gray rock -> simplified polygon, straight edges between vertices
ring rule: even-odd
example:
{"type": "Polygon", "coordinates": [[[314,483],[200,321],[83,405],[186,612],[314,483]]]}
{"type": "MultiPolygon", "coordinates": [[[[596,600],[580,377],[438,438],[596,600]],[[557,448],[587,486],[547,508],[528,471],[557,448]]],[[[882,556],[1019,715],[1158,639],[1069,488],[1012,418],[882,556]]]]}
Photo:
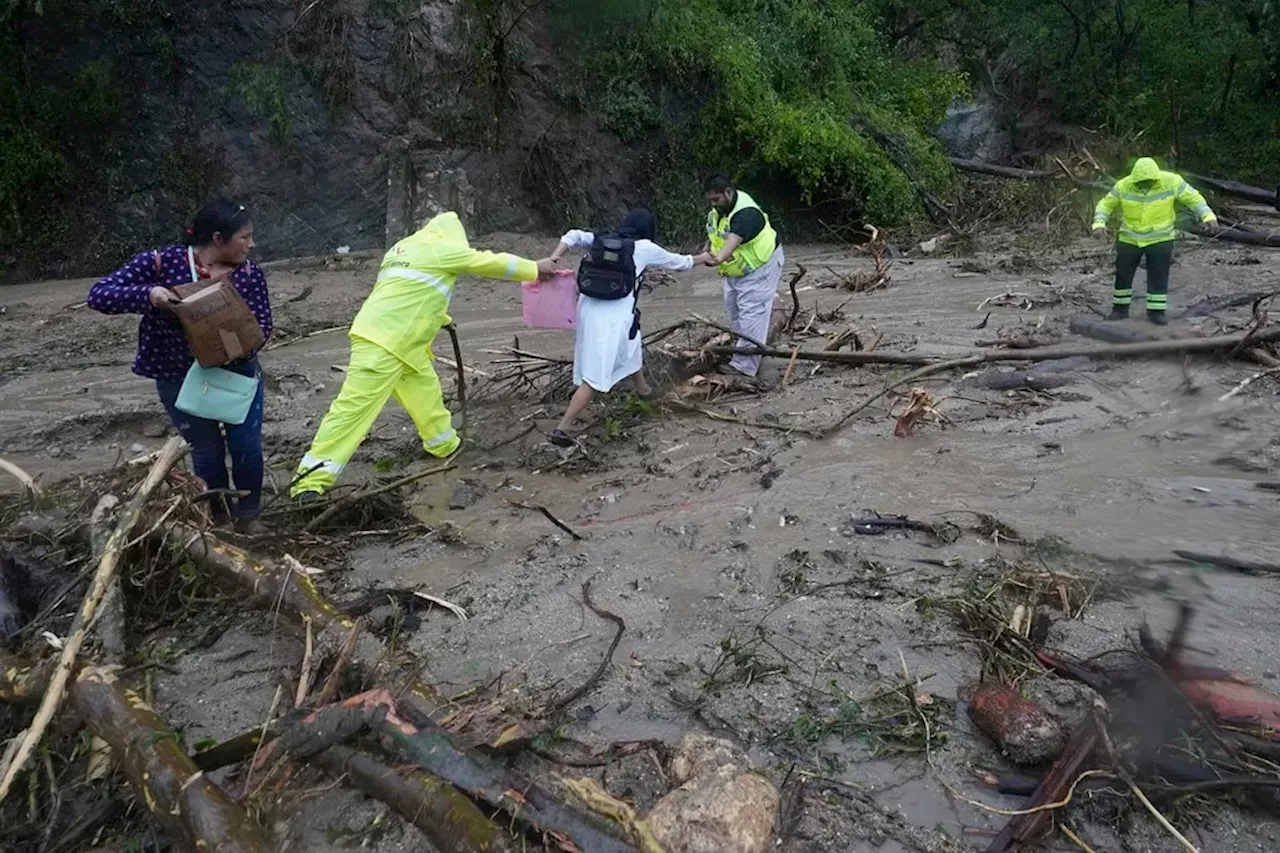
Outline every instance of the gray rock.
{"type": "Polygon", "coordinates": [[[1011,135],[1004,127],[998,107],[990,101],[981,98],[978,102],[958,103],[948,108],[945,119],[935,132],[935,136],[941,141],[950,155],[961,158],[997,162],[1008,156],[1012,149],[1011,135]]]}
{"type": "Polygon", "coordinates": [[[680,786],[661,799],[645,819],[666,853],[764,853],[771,848],[780,798],[774,786],[763,777],[745,770],[748,762],[745,753],[729,741],[694,734],[686,736],[669,764],[668,773],[680,786]]]}

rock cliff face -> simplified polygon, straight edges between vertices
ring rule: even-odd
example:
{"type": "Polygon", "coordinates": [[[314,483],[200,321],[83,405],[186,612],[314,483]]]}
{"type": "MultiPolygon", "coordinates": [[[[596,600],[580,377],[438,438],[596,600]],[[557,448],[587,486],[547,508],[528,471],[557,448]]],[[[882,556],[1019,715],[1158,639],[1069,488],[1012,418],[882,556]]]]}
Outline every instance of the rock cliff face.
{"type": "Polygon", "coordinates": [[[458,206],[473,233],[556,228],[569,220],[609,217],[644,194],[648,163],[594,126],[590,116],[566,110],[556,103],[557,77],[543,22],[532,17],[510,18],[501,0],[225,0],[217,3],[96,0],[93,20],[80,17],[75,3],[45,3],[45,13],[22,24],[24,45],[42,74],[72,74],[85,63],[109,61],[122,88],[126,121],[113,146],[110,178],[67,206],[82,221],[59,259],[2,258],[1,278],[100,272],[140,249],[175,240],[202,200],[222,194],[245,203],[253,212],[260,255],[266,259],[327,251],[381,247],[436,209],[458,206]],[[494,17],[477,19],[476,7],[494,17]]]}

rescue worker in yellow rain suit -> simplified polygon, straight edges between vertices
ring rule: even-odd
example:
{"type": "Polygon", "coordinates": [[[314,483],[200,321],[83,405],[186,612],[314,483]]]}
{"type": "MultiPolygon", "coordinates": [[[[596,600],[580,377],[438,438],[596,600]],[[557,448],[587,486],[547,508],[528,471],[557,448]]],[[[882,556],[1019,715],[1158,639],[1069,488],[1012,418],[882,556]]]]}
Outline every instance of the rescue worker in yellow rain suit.
{"type": "Polygon", "coordinates": [[[457,277],[462,274],[518,281],[551,277],[555,264],[548,260],[534,261],[508,254],[472,250],[457,214],[445,211],[431,219],[422,229],[395,244],[383,258],[375,286],[358,313],[350,329],[351,355],[343,386],[320,425],[311,446],[299,466],[290,496],[303,500],[314,499],[332,487],[368,433],[390,396],[408,411],[429,454],[445,458],[457,450],[460,440],[452,425],[452,415],[443,401],[441,384],[432,365],[432,342],[440,330],[452,322],[447,312],[457,277]]]}
{"type": "Polygon", "coordinates": [[[1108,236],[1107,225],[1116,210],[1120,213],[1116,243],[1116,270],[1112,311],[1108,319],[1119,320],[1128,318],[1133,296],[1133,281],[1140,262],[1145,256],[1147,271],[1146,306],[1149,320],[1158,325],[1166,325],[1167,294],[1176,230],[1177,205],[1181,204],[1190,210],[1209,233],[1216,233],[1217,219],[1202,195],[1177,174],[1161,170],[1154,159],[1145,157],[1137,160],[1131,174],[1119,180],[1097,204],[1092,229],[1095,234],[1108,236]]]}

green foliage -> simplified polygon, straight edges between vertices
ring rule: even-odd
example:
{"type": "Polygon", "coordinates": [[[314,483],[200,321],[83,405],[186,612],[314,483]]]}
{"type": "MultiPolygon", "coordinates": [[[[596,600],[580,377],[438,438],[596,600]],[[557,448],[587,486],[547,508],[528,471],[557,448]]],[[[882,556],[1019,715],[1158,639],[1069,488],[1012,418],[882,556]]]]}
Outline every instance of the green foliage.
{"type": "Polygon", "coordinates": [[[100,191],[107,171],[105,160],[110,158],[122,127],[123,89],[113,62],[106,58],[83,63],[69,74],[50,79],[38,75],[18,49],[15,32],[7,26],[0,34],[0,89],[9,93],[0,100],[0,236],[0,253],[11,251],[20,256],[43,255],[67,243],[75,224],[62,205],[67,198],[100,191]]]}
{"type": "Polygon", "coordinates": [[[287,83],[285,71],[280,67],[258,63],[241,62],[232,66],[225,90],[226,95],[241,100],[254,116],[268,122],[271,140],[277,144],[284,145],[290,137],[290,123],[287,102],[287,83]]]}
{"type": "MultiPolygon", "coordinates": [[[[931,62],[906,60],[894,53],[878,32],[876,13],[865,0],[799,0],[734,4],[717,0],[653,0],[647,5],[609,3],[588,7],[579,0],[559,0],[561,18],[584,30],[583,73],[596,82],[594,103],[602,125],[630,141],[662,124],[663,136],[696,162],[726,168],[746,184],[770,183],[792,188],[808,203],[830,198],[858,198],[863,215],[880,224],[895,224],[919,213],[919,201],[907,178],[860,121],[903,141],[912,169],[934,190],[944,189],[950,175],[940,150],[927,133],[943,116],[946,106],[967,88],[963,75],[944,72],[931,62]]],[[[670,186],[658,193],[674,207],[670,186]]]]}
{"type": "Polygon", "coordinates": [[[1268,185],[1274,180],[1280,137],[1280,7],[1272,0],[1245,0],[1221,4],[1159,0],[955,0],[941,4],[948,11],[933,18],[930,43],[958,45],[977,68],[984,57],[1003,57],[993,73],[1015,82],[1011,94],[1048,100],[1058,120],[1100,127],[1106,136],[1127,140],[1126,150],[1109,165],[1122,172],[1133,158],[1146,154],[1177,159],[1181,165],[1222,172],[1268,185]]]}

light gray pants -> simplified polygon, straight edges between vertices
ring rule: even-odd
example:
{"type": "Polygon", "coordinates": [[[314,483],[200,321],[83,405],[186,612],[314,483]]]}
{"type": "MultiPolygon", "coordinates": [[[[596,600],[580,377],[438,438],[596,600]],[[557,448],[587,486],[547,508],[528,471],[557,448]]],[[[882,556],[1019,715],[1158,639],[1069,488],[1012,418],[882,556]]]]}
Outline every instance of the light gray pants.
{"type": "MultiPolygon", "coordinates": [[[[742,277],[724,277],[724,302],[730,326],[737,334],[766,345],[772,312],[785,261],[782,247],[778,246],[772,256],[764,265],[742,277]]],[[[748,376],[756,377],[762,360],[762,356],[737,354],[729,362],[732,368],[748,376]]],[[[749,348],[755,346],[740,337],[735,343],[736,348],[749,348]]]]}

